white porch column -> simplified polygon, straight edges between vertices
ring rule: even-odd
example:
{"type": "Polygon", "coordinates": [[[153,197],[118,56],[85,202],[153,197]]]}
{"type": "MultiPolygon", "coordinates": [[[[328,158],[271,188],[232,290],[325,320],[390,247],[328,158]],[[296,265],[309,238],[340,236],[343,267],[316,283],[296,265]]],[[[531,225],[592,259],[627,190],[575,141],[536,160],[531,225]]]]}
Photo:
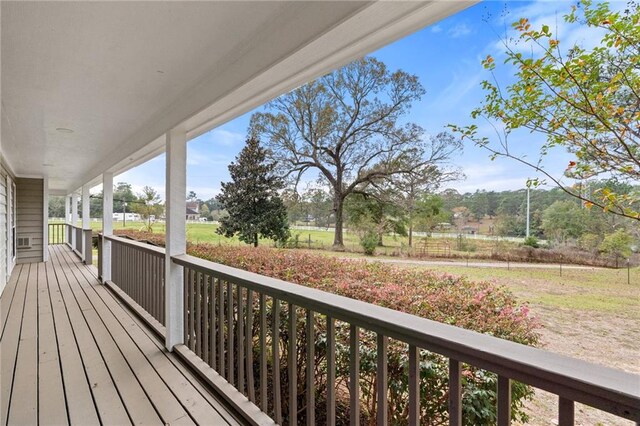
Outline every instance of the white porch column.
{"type": "MultiPolygon", "coordinates": [[[[78,197],[75,191],[71,196],[71,223],[73,226],[77,226],[78,216],[78,197]]],[[[77,249],[78,243],[76,240],[76,235],[75,231],[72,231],[71,236],[71,245],[73,249],[77,249]]]]}
{"type": "Polygon", "coordinates": [[[89,185],[84,185],[82,188],[82,229],[90,229],[90,189],[89,185]]]}
{"type": "Polygon", "coordinates": [[[183,329],[183,268],[172,263],[171,256],[182,254],[186,253],[186,134],[183,128],[176,128],[166,133],[166,186],[165,203],[166,215],[165,300],[166,337],[165,345],[168,350],[172,350],[174,346],[184,342],[183,329]]]}
{"type": "Polygon", "coordinates": [[[67,194],[65,197],[65,206],[64,219],[64,223],[67,224],[69,223],[70,201],[70,196],[67,194]]]}
{"type": "MultiPolygon", "coordinates": [[[[113,235],[113,173],[109,172],[105,172],[103,175],[103,236],[113,235]]],[[[111,280],[111,243],[104,238],[102,240],[101,262],[102,280],[104,282],[111,280]]]]}
{"type": "MultiPolygon", "coordinates": [[[[89,185],[82,185],[82,229],[90,229],[90,189],[89,185]]],[[[87,261],[85,254],[87,253],[87,249],[84,246],[84,231],[83,234],[83,243],[82,241],[83,249],[81,255],[83,261],[87,261]]]]}

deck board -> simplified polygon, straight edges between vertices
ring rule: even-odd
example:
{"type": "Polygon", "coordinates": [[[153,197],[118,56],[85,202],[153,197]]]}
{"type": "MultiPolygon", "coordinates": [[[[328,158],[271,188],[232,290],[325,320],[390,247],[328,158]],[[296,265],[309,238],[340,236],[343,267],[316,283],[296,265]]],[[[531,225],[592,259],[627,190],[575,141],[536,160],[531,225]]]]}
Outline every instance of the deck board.
{"type": "MultiPolygon", "coordinates": [[[[150,402],[159,415],[163,423],[171,424],[176,422],[180,419],[181,424],[196,424],[190,418],[187,412],[176,399],[166,385],[160,378],[153,367],[144,356],[131,338],[117,321],[105,304],[91,288],[91,283],[82,273],[80,269],[87,269],[68,265],[76,279],[80,289],[92,305],[99,316],[113,341],[125,357],[128,369],[132,365],[136,366],[135,370],[131,369],[132,377],[135,377],[148,396],[145,400],[150,402]]],[[[71,260],[62,253],[68,263],[71,260]]],[[[144,425],[150,422],[144,420],[144,425]]],[[[104,339],[109,338],[103,335],[104,339]]]]}
{"type": "Polygon", "coordinates": [[[28,265],[20,265],[15,267],[13,273],[17,278],[15,292],[7,318],[3,334],[0,343],[2,353],[0,369],[0,376],[3,378],[0,381],[0,417],[2,424],[6,424],[8,420],[10,400],[14,379],[15,366],[17,358],[24,305],[27,285],[28,269],[28,265]]]}
{"type": "Polygon", "coordinates": [[[37,263],[39,279],[37,283],[38,293],[38,397],[39,423],[52,425],[69,424],[65,403],[65,395],[56,334],[48,283],[48,277],[45,263],[37,263]]]}
{"type": "Polygon", "coordinates": [[[15,272],[11,276],[8,283],[5,287],[4,292],[5,296],[0,299],[0,340],[1,340],[5,330],[6,329],[7,319],[12,306],[12,302],[16,291],[19,274],[19,270],[21,267],[21,265],[17,265],[15,272]]]}
{"type": "Polygon", "coordinates": [[[23,313],[23,317],[15,367],[14,380],[8,420],[9,424],[24,425],[36,424],[38,420],[38,393],[38,367],[37,363],[38,357],[38,342],[37,321],[29,321],[28,318],[37,318],[37,264],[29,264],[26,286],[26,292],[23,313]]]}
{"type": "Polygon", "coordinates": [[[81,309],[89,331],[100,353],[118,391],[128,414],[134,424],[156,424],[161,422],[156,410],[150,402],[144,390],[136,378],[105,326],[101,321],[95,309],[86,296],[81,290],[76,278],[59,250],[56,254],[61,268],[67,277],[70,288],[81,309]]]}
{"type": "MultiPolygon", "coordinates": [[[[226,421],[220,416],[212,417],[209,409],[212,404],[220,413],[225,410],[197,380],[187,373],[187,369],[176,360],[171,358],[162,344],[154,338],[152,333],[134,316],[122,309],[118,300],[106,287],[99,285],[84,285],[88,295],[92,292],[103,301],[114,317],[132,339],[163,381],[172,391],[175,396],[188,411],[190,417],[200,424],[220,424],[226,421]]],[[[89,284],[95,279],[91,270],[87,268],[78,268],[89,284]]],[[[238,424],[232,419],[225,419],[232,424],[238,424]]],[[[104,318],[108,315],[100,315],[104,318]]]]}
{"type": "MultiPolygon", "coordinates": [[[[51,253],[50,261],[54,262],[57,279],[73,331],[82,359],[84,370],[89,383],[100,421],[104,424],[131,424],[131,421],[108,369],[86,322],[80,306],[72,292],[67,274],[57,260],[55,253],[51,253]]],[[[74,370],[74,374],[81,374],[79,370],[74,370]]]]}
{"type": "Polygon", "coordinates": [[[2,390],[0,425],[13,424],[232,424],[240,424],[225,407],[180,361],[174,354],[167,351],[153,333],[105,287],[97,281],[94,268],[85,266],[63,245],[49,246],[49,262],[17,265],[0,300],[0,314],[3,326],[0,335],[2,390]]]}
{"type": "Polygon", "coordinates": [[[58,282],[52,261],[46,263],[46,268],[52,308],[55,324],[56,334],[65,394],[65,401],[70,423],[75,424],[99,424],[99,417],[95,405],[86,371],[82,367],[82,374],[78,374],[76,368],[84,364],[77,344],[58,282]]]}

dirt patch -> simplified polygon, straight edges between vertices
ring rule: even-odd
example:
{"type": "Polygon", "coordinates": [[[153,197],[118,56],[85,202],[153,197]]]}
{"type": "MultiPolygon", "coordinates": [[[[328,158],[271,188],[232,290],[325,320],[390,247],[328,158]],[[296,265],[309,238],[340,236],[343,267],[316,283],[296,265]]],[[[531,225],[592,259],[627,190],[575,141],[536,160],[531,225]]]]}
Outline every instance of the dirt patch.
{"type": "MultiPolygon", "coordinates": [[[[597,364],[640,374],[640,322],[625,315],[607,314],[603,313],[577,314],[574,310],[548,307],[540,305],[532,305],[532,310],[538,314],[544,327],[541,331],[544,349],[597,364]]],[[[527,411],[530,416],[530,425],[557,425],[558,399],[556,395],[536,389],[534,400],[526,403],[527,411]]],[[[575,417],[575,425],[633,425],[634,423],[581,404],[576,404],[575,417]]]]}
{"type": "MultiPolygon", "coordinates": [[[[474,279],[487,279],[501,285],[509,287],[520,300],[529,302],[532,313],[537,316],[543,327],[540,331],[542,348],[552,352],[579,359],[595,364],[640,374],[640,283],[637,270],[633,271],[631,285],[627,284],[626,271],[604,270],[568,270],[561,276],[555,271],[532,270],[507,272],[499,270],[486,271],[471,267],[469,273],[462,270],[462,274],[468,275],[474,279]]],[[[529,425],[558,425],[558,396],[537,389],[533,400],[524,404],[530,417],[529,425]]],[[[575,425],[633,425],[634,423],[581,404],[575,404],[575,425]]]]}

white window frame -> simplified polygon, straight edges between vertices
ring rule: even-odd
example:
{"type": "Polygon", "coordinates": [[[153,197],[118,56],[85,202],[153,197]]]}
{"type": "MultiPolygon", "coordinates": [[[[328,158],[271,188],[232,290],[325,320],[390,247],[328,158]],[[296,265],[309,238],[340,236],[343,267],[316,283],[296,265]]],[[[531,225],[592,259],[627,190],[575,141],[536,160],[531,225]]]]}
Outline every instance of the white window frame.
{"type": "Polygon", "coordinates": [[[7,278],[11,275],[13,269],[16,263],[16,247],[17,243],[16,222],[16,185],[8,174],[6,178],[7,196],[7,221],[6,219],[7,227],[6,245],[7,251],[7,278]]]}

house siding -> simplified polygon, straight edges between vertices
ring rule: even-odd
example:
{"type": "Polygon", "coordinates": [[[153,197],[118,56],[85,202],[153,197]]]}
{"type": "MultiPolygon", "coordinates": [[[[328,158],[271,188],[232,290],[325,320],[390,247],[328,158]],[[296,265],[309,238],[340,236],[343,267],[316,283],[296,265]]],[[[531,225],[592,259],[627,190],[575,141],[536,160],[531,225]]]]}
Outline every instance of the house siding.
{"type": "Polygon", "coordinates": [[[31,237],[31,248],[17,250],[17,263],[43,262],[43,228],[44,224],[43,213],[44,203],[43,199],[44,183],[43,179],[18,178],[16,181],[17,234],[18,238],[23,237],[31,237]]]}

